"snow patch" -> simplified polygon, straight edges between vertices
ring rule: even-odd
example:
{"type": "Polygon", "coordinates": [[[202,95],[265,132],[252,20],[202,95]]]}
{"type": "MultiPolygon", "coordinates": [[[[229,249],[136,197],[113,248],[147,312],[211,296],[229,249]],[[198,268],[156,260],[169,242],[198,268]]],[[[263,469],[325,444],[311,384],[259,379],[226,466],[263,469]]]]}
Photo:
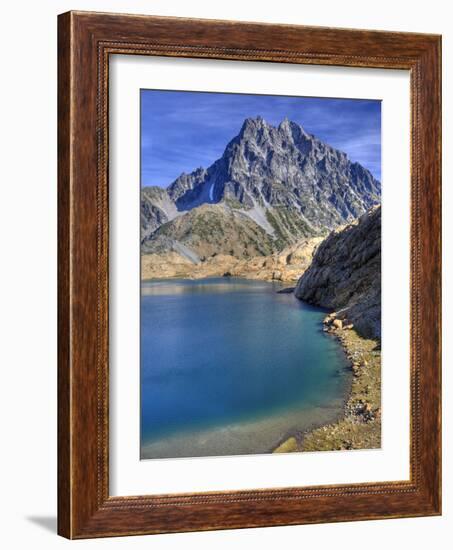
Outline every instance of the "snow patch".
{"type": "Polygon", "coordinates": [[[193,263],[196,264],[200,263],[200,259],[198,255],[192,250],[180,242],[175,240],[174,240],[172,244],[172,247],[175,252],[179,253],[179,254],[193,263]]]}
{"type": "Polygon", "coordinates": [[[274,236],[275,230],[268,220],[266,216],[266,209],[260,206],[255,203],[254,208],[247,210],[241,210],[240,212],[251,219],[266,231],[269,235],[274,236]]]}
{"type": "Polygon", "coordinates": [[[169,221],[170,221],[177,217],[181,214],[177,209],[175,204],[166,193],[162,198],[154,199],[152,200],[152,204],[159,209],[165,214],[169,221]]]}

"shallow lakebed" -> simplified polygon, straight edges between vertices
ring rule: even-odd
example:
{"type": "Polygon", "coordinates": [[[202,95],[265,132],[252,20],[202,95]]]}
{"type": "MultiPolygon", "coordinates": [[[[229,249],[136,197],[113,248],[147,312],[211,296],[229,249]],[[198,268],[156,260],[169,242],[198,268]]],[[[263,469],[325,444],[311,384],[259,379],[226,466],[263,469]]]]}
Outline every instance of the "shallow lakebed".
{"type": "Polygon", "coordinates": [[[268,453],[282,441],[288,433],[302,432],[333,421],[341,416],[351,383],[351,374],[345,354],[338,341],[321,330],[325,311],[303,303],[290,294],[277,293],[283,287],[276,283],[230,278],[213,278],[197,280],[174,279],[142,281],[141,314],[141,459],[268,453]]]}

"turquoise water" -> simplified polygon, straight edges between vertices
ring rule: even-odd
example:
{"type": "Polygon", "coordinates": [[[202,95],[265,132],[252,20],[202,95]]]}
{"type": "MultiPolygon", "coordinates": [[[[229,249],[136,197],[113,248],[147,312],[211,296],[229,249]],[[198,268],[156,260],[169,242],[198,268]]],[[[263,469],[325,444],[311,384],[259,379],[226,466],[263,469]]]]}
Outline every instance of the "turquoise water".
{"type": "MultiPolygon", "coordinates": [[[[328,417],[337,415],[349,383],[346,359],[343,351],[336,340],[322,332],[322,321],[326,312],[297,300],[292,294],[277,294],[279,286],[271,283],[230,278],[198,280],[167,280],[142,282],[141,314],[141,434],[142,458],[173,456],[199,456],[213,454],[239,454],[269,451],[278,433],[266,434],[266,422],[274,426],[277,419],[296,418],[303,428],[304,418],[324,420],[322,411],[328,411],[328,417]],[[221,428],[242,426],[241,439],[230,430],[224,442],[215,441],[227,433],[221,428]],[[212,445],[199,436],[207,432],[212,445]]],[[[278,431],[285,424],[282,419],[278,431]]]]}

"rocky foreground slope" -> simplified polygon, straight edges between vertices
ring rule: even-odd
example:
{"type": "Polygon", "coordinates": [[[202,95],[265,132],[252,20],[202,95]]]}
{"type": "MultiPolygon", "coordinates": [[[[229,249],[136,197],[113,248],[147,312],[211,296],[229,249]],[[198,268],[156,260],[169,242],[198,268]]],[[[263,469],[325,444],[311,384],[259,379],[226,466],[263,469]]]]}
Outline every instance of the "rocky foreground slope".
{"type": "Polygon", "coordinates": [[[295,430],[277,445],[273,452],[284,453],[298,451],[308,451],[358,449],[372,449],[381,447],[381,354],[380,347],[381,323],[381,208],[377,207],[362,216],[355,222],[333,232],[317,247],[311,264],[301,277],[295,290],[296,297],[335,311],[324,319],[325,330],[335,335],[339,340],[351,365],[352,375],[351,392],[345,404],[343,414],[335,423],[317,427],[307,433],[295,430]]]}
{"type": "Polygon", "coordinates": [[[379,339],[381,335],[381,207],[376,207],[351,224],[330,234],[317,248],[310,266],[303,274],[298,282],[295,292],[296,297],[313,304],[335,310],[335,314],[328,318],[328,322],[334,323],[340,328],[345,325],[349,326],[352,324],[358,333],[367,338],[379,339]]]}

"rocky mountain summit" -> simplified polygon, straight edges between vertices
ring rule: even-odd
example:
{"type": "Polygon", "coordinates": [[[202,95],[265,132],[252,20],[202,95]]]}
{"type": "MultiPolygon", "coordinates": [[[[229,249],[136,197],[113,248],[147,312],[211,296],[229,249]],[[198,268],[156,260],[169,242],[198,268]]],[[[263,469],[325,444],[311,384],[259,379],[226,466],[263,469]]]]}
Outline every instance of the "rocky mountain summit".
{"type": "Polygon", "coordinates": [[[335,327],[341,328],[353,326],[359,334],[367,338],[381,339],[381,207],[376,207],[351,224],[332,232],[317,248],[310,266],[303,274],[298,282],[295,292],[296,297],[313,304],[335,310],[335,313],[327,318],[327,322],[335,327]]]}
{"type": "Polygon", "coordinates": [[[276,128],[260,117],[246,119],[238,135],[228,143],[222,156],[206,169],[201,167],[189,174],[182,174],[165,190],[156,186],[142,189],[141,212],[142,234],[142,252],[151,254],[174,251],[181,245],[189,249],[198,256],[208,256],[215,253],[230,254],[238,258],[245,258],[277,252],[303,238],[326,234],[331,230],[355,219],[380,201],[381,186],[371,173],[359,164],[350,161],[346,154],[326,144],[307,132],[299,125],[286,119],[276,128]],[[204,222],[208,216],[213,232],[207,236],[204,222]]]}

